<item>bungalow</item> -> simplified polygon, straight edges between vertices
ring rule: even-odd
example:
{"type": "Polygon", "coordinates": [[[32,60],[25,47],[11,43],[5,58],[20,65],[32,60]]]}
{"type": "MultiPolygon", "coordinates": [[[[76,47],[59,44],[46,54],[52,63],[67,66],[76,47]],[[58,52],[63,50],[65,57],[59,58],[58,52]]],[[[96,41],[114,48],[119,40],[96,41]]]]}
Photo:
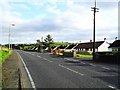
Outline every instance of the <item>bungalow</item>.
{"type": "Polygon", "coordinates": [[[113,42],[113,43],[108,47],[112,49],[112,51],[120,51],[120,40],[117,40],[113,42]]]}
{"type": "MultiPolygon", "coordinates": [[[[82,43],[78,44],[75,49],[79,51],[88,51],[92,52],[93,50],[93,42],[91,40],[90,42],[82,43]]],[[[109,51],[108,49],[109,45],[109,43],[105,41],[98,41],[96,42],[95,43],[95,52],[98,52],[109,51]]]]}
{"type": "Polygon", "coordinates": [[[58,47],[60,50],[63,50],[68,46],[62,45],[58,47]]]}
{"type": "Polygon", "coordinates": [[[52,46],[51,49],[54,50],[52,49],[56,48],[56,46],[52,46]]]}
{"type": "Polygon", "coordinates": [[[60,55],[64,50],[67,46],[62,45],[54,47],[53,52],[54,53],[59,54],[60,55]]]}
{"type": "Polygon", "coordinates": [[[75,50],[75,49],[78,44],[79,43],[75,44],[72,44],[66,47],[65,50],[66,51],[70,51],[75,50]]]}
{"type": "Polygon", "coordinates": [[[61,45],[59,46],[54,47],[53,51],[54,50],[55,52],[55,50],[59,50],[63,51],[67,46],[61,45]]]}

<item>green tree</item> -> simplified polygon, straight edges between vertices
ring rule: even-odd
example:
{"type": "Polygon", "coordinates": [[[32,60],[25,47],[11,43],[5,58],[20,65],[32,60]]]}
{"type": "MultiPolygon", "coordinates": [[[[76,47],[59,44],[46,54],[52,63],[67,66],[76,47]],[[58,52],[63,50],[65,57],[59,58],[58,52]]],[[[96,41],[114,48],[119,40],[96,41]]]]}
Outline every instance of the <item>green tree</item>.
{"type": "Polygon", "coordinates": [[[54,42],[53,39],[49,33],[44,40],[46,45],[50,51],[51,48],[51,44],[54,42]]]}
{"type": "Polygon", "coordinates": [[[36,46],[38,49],[38,51],[42,51],[41,50],[43,46],[43,42],[39,41],[41,40],[36,40],[36,46]]]}

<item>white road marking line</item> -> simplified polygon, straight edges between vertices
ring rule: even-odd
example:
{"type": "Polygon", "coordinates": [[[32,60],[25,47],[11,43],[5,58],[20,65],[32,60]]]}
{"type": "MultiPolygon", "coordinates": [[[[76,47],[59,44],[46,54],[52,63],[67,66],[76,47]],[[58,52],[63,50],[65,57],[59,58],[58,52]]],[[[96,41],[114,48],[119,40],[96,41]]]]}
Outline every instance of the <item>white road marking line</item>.
{"type": "Polygon", "coordinates": [[[59,66],[68,70],[80,75],[83,76],[85,74],[83,74],[71,69],[60,64],[59,65],[59,66]]]}
{"type": "Polygon", "coordinates": [[[36,90],[36,87],[34,82],[28,69],[23,59],[19,53],[17,51],[17,53],[19,56],[24,66],[29,78],[33,89],[36,90]]]}
{"type": "Polygon", "coordinates": [[[87,63],[81,62],[79,63],[85,64],[87,63]]]}
{"type": "Polygon", "coordinates": [[[33,56],[35,55],[33,54],[32,54],[33,56]]]}
{"type": "Polygon", "coordinates": [[[30,52],[25,52],[28,53],[30,52]]]}
{"type": "Polygon", "coordinates": [[[50,62],[54,62],[49,60],[48,60],[50,62]]]}
{"type": "Polygon", "coordinates": [[[54,62],[52,61],[51,61],[45,58],[42,58],[45,60],[50,62],[54,62]]]}
{"type": "Polygon", "coordinates": [[[104,67],[101,68],[105,69],[110,70],[110,68],[104,67]]]}
{"type": "Polygon", "coordinates": [[[68,59],[70,58],[65,58],[66,60],[71,61],[76,61],[76,62],[80,60],[68,59]]]}
{"type": "Polygon", "coordinates": [[[41,56],[37,55],[37,57],[41,58],[41,56]]]}
{"type": "Polygon", "coordinates": [[[88,65],[95,66],[93,67],[97,66],[91,63],[88,65]]]}
{"type": "Polygon", "coordinates": [[[115,87],[114,87],[110,85],[107,87],[115,89],[115,87]]]}

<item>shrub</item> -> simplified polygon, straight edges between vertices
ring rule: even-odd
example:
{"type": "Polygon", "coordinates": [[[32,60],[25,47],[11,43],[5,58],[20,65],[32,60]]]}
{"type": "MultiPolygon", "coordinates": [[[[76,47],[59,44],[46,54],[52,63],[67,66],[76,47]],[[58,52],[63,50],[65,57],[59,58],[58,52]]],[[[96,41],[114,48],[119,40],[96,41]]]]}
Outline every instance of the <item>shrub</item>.
{"type": "Polygon", "coordinates": [[[80,54],[87,55],[91,55],[92,53],[91,52],[83,51],[76,51],[76,54],[80,54]]]}

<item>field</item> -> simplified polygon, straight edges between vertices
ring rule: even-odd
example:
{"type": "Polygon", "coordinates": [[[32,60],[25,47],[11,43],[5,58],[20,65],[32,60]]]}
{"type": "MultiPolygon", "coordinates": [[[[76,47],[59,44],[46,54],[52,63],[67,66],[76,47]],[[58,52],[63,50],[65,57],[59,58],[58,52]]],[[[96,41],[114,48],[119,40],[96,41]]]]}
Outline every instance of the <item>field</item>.
{"type": "Polygon", "coordinates": [[[8,51],[8,48],[4,47],[1,47],[0,45],[0,63],[4,62],[12,52],[12,50],[8,51]]]}

